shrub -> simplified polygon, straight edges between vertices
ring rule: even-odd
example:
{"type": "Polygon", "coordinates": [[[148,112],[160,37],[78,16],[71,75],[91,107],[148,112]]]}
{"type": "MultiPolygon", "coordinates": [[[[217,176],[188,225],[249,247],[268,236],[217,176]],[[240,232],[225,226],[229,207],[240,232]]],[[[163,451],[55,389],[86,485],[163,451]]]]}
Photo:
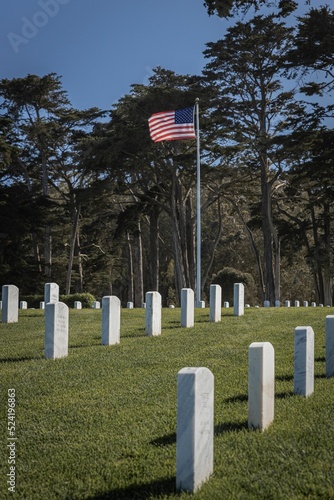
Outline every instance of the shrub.
{"type": "MultiPolygon", "coordinates": [[[[88,293],[78,293],[76,294],[64,295],[60,295],[59,300],[67,305],[68,307],[73,308],[75,301],[80,301],[83,308],[91,308],[96,298],[92,294],[88,293]]],[[[44,301],[44,295],[20,295],[19,300],[22,301],[26,301],[28,305],[28,308],[32,308],[39,309],[40,307],[40,302],[44,301]]]]}
{"type": "Polygon", "coordinates": [[[82,304],[82,308],[90,308],[92,307],[95,300],[95,298],[92,294],[88,293],[75,293],[77,294],[65,295],[60,295],[60,301],[64,303],[69,307],[72,308],[74,307],[74,302],[79,300],[82,304]]]}
{"type": "Polygon", "coordinates": [[[254,305],[257,301],[257,292],[255,282],[251,274],[242,272],[236,269],[229,267],[225,267],[216,274],[212,276],[211,284],[220,284],[222,291],[222,298],[224,301],[228,301],[233,305],[233,297],[234,283],[243,283],[245,287],[245,302],[254,305]]]}

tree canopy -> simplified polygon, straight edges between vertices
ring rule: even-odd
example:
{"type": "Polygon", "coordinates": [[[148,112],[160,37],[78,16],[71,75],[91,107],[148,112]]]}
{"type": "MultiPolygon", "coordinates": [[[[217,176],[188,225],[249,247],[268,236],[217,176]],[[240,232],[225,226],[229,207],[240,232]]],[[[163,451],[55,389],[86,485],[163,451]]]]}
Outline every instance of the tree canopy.
{"type": "Polygon", "coordinates": [[[161,67],[155,68],[147,84],[136,84],[108,111],[93,108],[86,110],[73,109],[60,77],[54,73],[40,77],[36,75],[0,80],[0,274],[4,283],[14,282],[28,293],[34,293],[51,279],[57,281],[65,293],[86,291],[98,296],[116,294],[125,303],[132,300],[139,307],[145,299],[145,290],[160,290],[165,304],[178,304],[182,287],[196,288],[196,140],[153,142],[149,136],[148,119],[154,112],[192,107],[198,97],[200,101],[202,259],[202,295],[208,300],[210,283],[225,278],[247,282],[250,303],[306,297],[330,306],[333,302],[333,260],[334,216],[332,176],[333,172],[333,82],[334,12],[327,6],[313,7],[293,22],[287,18],[297,8],[297,2],[257,0],[208,1],[204,2],[209,13],[231,18],[223,38],[208,43],[204,52],[207,62],[201,75],[180,75],[161,67]]]}

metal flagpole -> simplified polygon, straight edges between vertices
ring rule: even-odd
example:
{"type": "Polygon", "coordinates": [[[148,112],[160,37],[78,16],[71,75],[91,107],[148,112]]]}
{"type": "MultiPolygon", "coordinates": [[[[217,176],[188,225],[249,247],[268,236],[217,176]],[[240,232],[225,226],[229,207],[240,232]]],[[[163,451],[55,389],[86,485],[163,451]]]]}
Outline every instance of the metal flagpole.
{"type": "Polygon", "coordinates": [[[199,98],[196,98],[195,102],[196,122],[196,129],[197,151],[197,266],[196,289],[196,303],[197,307],[201,307],[201,199],[200,166],[200,147],[199,124],[199,98]]]}

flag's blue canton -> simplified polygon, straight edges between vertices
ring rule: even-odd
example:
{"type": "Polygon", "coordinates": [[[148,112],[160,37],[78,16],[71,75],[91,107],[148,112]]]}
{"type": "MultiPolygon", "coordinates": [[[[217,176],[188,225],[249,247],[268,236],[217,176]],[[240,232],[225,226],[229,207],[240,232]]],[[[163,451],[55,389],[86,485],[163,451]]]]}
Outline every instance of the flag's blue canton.
{"type": "Polygon", "coordinates": [[[191,107],[189,108],[181,109],[175,111],[175,123],[177,124],[192,123],[193,121],[193,113],[195,108],[191,107]]]}

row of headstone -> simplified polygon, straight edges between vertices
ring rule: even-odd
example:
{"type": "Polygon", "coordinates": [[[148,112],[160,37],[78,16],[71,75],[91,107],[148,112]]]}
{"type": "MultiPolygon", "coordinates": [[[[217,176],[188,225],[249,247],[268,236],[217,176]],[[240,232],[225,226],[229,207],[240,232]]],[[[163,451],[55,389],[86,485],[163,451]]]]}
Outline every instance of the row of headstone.
{"type": "MultiPolygon", "coordinates": [[[[179,370],[177,380],[177,423],[176,468],[176,487],[178,491],[187,491],[193,494],[213,474],[214,406],[214,376],[208,368],[202,367],[197,368],[188,367],[179,370]]],[[[253,342],[248,348],[248,428],[264,431],[274,421],[275,387],[275,359],[274,348],[270,342],[253,342]]],[[[300,326],[294,329],[294,394],[309,397],[314,391],[314,333],[311,326],[300,326]]],[[[334,377],[334,316],[326,316],[326,377],[334,377]]]]}
{"type": "MultiPolygon", "coordinates": [[[[264,307],[271,307],[271,304],[269,300],[265,300],[264,303],[264,307]]],[[[287,307],[291,307],[291,302],[290,300],[286,300],[284,304],[286,308],[287,307]]],[[[300,302],[299,300],[295,300],[294,302],[294,306],[296,307],[300,307],[300,302]]],[[[281,302],[278,300],[276,301],[275,302],[275,307],[279,307],[281,306],[281,302]]],[[[303,301],[303,305],[304,307],[308,307],[309,305],[308,301],[303,301]]],[[[311,302],[311,307],[315,307],[317,306],[316,302],[311,302]]],[[[319,307],[323,307],[323,304],[319,304],[319,307]]]]}
{"type": "MultiPolygon", "coordinates": [[[[7,323],[18,322],[18,309],[27,309],[28,306],[26,301],[19,301],[19,289],[14,285],[3,285],[2,288],[2,308],[2,322],[7,323]]],[[[45,284],[44,294],[45,302],[40,302],[40,308],[44,310],[45,303],[50,302],[57,302],[59,299],[59,288],[57,284],[53,283],[45,284]]]]}
{"type": "MultiPolygon", "coordinates": [[[[68,319],[68,308],[62,302],[47,302],[45,306],[45,356],[53,359],[66,356],[68,348],[68,319]],[[56,304],[56,308],[50,306],[56,304]],[[64,325],[67,320],[67,326],[64,325]]],[[[113,345],[120,342],[120,315],[121,307],[120,300],[114,296],[107,296],[102,298],[102,345],[113,345]]],[[[147,336],[156,336],[161,334],[161,296],[159,292],[146,292],[146,324],[145,331],[147,336]]],[[[189,328],[194,326],[194,293],[192,289],[186,288],[181,290],[181,326],[189,328]]],[[[217,320],[221,311],[221,289],[219,285],[214,285],[212,289],[212,295],[215,299],[212,303],[212,308],[215,312],[215,320],[217,320]]],[[[239,311],[243,302],[239,299],[239,311]]],[[[74,304],[77,308],[79,304],[74,304]]],[[[210,311],[210,315],[214,314],[210,311]]]]}
{"type": "MultiPolygon", "coordinates": [[[[17,308],[18,298],[18,288],[13,285],[5,285],[3,288],[3,308],[1,300],[2,318],[2,322],[17,322],[18,314],[17,308]]],[[[190,327],[193,326],[193,301],[194,295],[192,290],[186,288],[181,291],[181,322],[182,326],[190,327]]],[[[210,321],[217,322],[221,320],[221,289],[220,285],[210,285],[210,321]]],[[[240,316],[244,314],[244,307],[250,307],[248,304],[244,305],[244,285],[241,283],[234,283],[234,316],[240,316]]],[[[44,301],[40,302],[40,309],[45,309],[45,304],[59,302],[59,286],[55,283],[46,283],[44,289],[44,301]]],[[[74,309],[82,309],[82,305],[80,301],[74,301],[74,309]]],[[[27,301],[20,301],[20,309],[27,309],[27,301]]],[[[93,308],[100,309],[100,301],[94,301],[93,308]]],[[[264,300],[264,307],[270,307],[270,301],[264,300]]],[[[133,309],[133,302],[127,302],[127,308],[133,309]]],[[[229,302],[225,301],[223,307],[229,309],[229,302]]],[[[284,305],[289,308],[291,304],[288,299],[284,305]]],[[[300,303],[297,299],[294,303],[295,307],[299,307],[300,303]]],[[[276,301],[275,306],[280,308],[280,301],[276,301]]],[[[308,301],[304,301],[303,306],[308,308],[308,301]]],[[[316,308],[316,303],[312,301],[311,306],[316,308]]],[[[200,302],[201,307],[205,307],[204,301],[200,302]]],[[[141,307],[146,308],[146,303],[143,303],[141,307]]],[[[323,308],[323,303],[318,305],[323,308]]]]}

